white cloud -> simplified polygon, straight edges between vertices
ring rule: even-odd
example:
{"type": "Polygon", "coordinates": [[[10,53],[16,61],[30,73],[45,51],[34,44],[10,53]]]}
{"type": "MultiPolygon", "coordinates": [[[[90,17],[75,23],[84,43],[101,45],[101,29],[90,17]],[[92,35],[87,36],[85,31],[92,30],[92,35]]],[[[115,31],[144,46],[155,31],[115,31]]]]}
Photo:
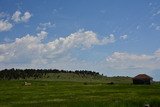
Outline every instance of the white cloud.
{"type": "Polygon", "coordinates": [[[32,16],[29,12],[25,12],[23,16],[22,15],[21,19],[23,22],[27,22],[31,17],[32,16]]]}
{"type": "Polygon", "coordinates": [[[0,32],[5,31],[11,30],[10,29],[14,26],[12,24],[7,21],[9,20],[0,20],[0,32]]]}
{"type": "Polygon", "coordinates": [[[13,20],[16,22],[17,22],[21,21],[20,14],[21,16],[21,12],[19,11],[17,11],[13,14],[12,19],[13,20]]]}
{"type": "Polygon", "coordinates": [[[111,56],[106,59],[107,61],[116,62],[129,61],[145,61],[149,60],[153,58],[152,56],[144,55],[139,55],[126,53],[124,52],[125,53],[121,52],[114,52],[111,56]]]}
{"type": "Polygon", "coordinates": [[[85,49],[89,48],[94,45],[99,45],[113,43],[114,41],[114,36],[112,35],[103,39],[98,39],[96,33],[95,33],[91,31],[85,31],[81,30],[79,31],[74,33],[64,38],[62,37],[53,41],[47,43],[43,43],[43,39],[47,36],[47,32],[43,31],[42,31],[38,34],[36,36],[30,35],[29,34],[21,38],[15,38],[17,39],[13,42],[12,43],[0,44],[0,62],[13,63],[34,63],[38,62],[38,60],[47,62],[52,61],[55,59],[62,58],[60,57],[67,56],[65,55],[71,51],[69,50],[71,50],[75,48],[85,48],[85,49]]]}
{"type": "Polygon", "coordinates": [[[158,49],[156,52],[151,55],[147,55],[143,54],[140,55],[136,54],[131,54],[124,52],[114,52],[110,57],[109,55],[106,59],[106,63],[108,64],[108,67],[111,67],[113,69],[149,69],[151,70],[158,69],[160,68],[159,63],[160,65],[160,59],[159,61],[160,56],[160,52],[158,49]]]}
{"type": "Polygon", "coordinates": [[[11,21],[12,20],[16,22],[27,22],[31,17],[32,16],[29,12],[25,12],[23,16],[22,17],[22,13],[20,11],[16,11],[12,16],[12,18],[10,18],[9,14],[2,12],[0,14],[0,32],[5,31],[9,31],[13,26],[13,24],[8,21],[11,21]]]}
{"type": "Polygon", "coordinates": [[[120,36],[120,39],[124,39],[123,40],[127,39],[128,36],[126,35],[122,35],[124,36],[120,36]]]}
{"type": "Polygon", "coordinates": [[[40,31],[42,30],[45,31],[46,29],[55,27],[55,24],[53,24],[50,22],[46,23],[40,23],[38,27],[37,26],[37,30],[41,30],[40,31]]]}
{"type": "Polygon", "coordinates": [[[38,33],[36,37],[34,36],[29,35],[29,34],[24,37],[20,38],[16,38],[15,42],[11,43],[3,44],[0,45],[0,51],[1,49],[0,56],[3,57],[3,60],[1,59],[0,63],[2,61],[8,62],[6,61],[17,62],[27,62],[25,61],[30,60],[35,57],[36,57],[36,53],[38,55],[40,47],[41,47],[41,43],[40,45],[42,39],[47,35],[47,33],[42,31],[39,35],[38,33]]]}
{"type": "Polygon", "coordinates": [[[16,11],[12,16],[12,20],[16,22],[26,22],[30,19],[32,15],[28,12],[25,12],[23,16],[22,13],[20,11],[16,11]]]}

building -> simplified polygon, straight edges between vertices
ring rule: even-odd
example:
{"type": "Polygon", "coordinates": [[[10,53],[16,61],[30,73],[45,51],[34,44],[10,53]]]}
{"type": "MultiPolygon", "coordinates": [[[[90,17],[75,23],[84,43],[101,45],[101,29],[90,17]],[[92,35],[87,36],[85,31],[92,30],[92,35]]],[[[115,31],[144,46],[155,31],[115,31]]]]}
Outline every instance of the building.
{"type": "Polygon", "coordinates": [[[133,78],[132,77],[133,83],[134,84],[151,84],[153,80],[153,78],[145,74],[140,74],[138,75],[133,78]]]}

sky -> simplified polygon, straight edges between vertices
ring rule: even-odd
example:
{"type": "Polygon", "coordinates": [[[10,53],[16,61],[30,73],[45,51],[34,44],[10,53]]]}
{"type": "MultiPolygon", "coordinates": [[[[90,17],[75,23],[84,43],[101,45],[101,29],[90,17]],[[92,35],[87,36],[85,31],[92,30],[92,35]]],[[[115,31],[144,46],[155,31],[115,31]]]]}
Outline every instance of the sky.
{"type": "Polygon", "coordinates": [[[0,0],[0,69],[11,68],[19,68],[23,69],[30,68],[41,69],[46,68],[50,69],[81,70],[92,70],[108,76],[135,76],[139,74],[147,74],[153,77],[154,80],[160,81],[160,9],[160,0],[0,0]]]}

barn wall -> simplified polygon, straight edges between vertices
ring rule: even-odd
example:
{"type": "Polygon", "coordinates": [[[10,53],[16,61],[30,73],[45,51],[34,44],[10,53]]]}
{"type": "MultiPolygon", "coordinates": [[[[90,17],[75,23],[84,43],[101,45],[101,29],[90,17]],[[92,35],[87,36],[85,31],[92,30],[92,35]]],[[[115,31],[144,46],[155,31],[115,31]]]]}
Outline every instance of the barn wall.
{"type": "Polygon", "coordinates": [[[149,79],[147,80],[135,79],[133,79],[133,84],[150,84],[150,80],[149,79]]]}

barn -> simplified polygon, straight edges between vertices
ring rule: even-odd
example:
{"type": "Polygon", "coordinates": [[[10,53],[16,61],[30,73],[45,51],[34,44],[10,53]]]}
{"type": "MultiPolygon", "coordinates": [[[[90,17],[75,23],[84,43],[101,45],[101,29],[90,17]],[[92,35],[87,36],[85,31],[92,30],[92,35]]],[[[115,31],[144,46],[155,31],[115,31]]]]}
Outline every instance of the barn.
{"type": "Polygon", "coordinates": [[[151,84],[151,83],[153,80],[153,78],[145,74],[140,74],[138,75],[133,78],[132,77],[133,83],[134,84],[151,84]]]}

